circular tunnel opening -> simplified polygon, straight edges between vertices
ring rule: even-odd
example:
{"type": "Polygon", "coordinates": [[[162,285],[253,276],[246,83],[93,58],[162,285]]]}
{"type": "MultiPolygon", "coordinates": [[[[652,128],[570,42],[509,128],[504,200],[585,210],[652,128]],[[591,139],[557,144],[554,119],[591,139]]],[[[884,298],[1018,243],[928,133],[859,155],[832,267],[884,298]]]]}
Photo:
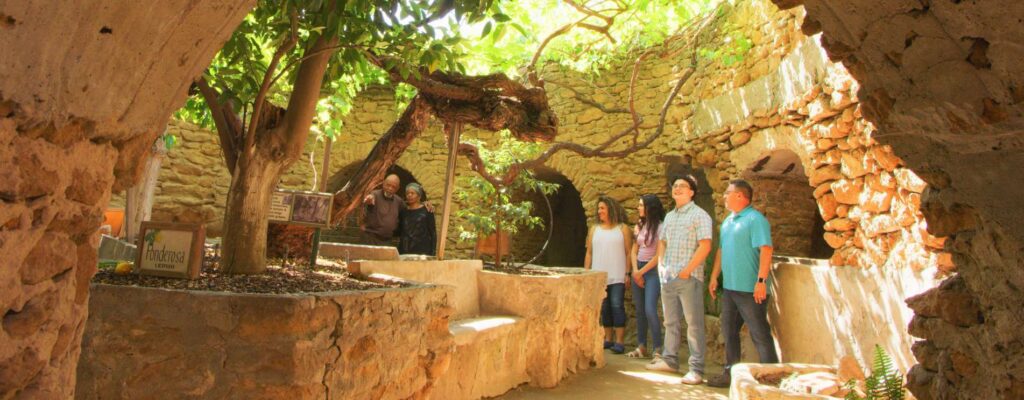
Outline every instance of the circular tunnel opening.
{"type": "Polygon", "coordinates": [[[787,148],[769,152],[745,169],[741,177],[751,183],[754,189],[753,204],[755,208],[762,212],[771,223],[774,249],[776,254],[790,256],[823,259],[831,257],[833,251],[824,240],[824,222],[813,194],[814,190],[808,183],[809,179],[797,154],[787,148]]]}
{"type": "Polygon", "coordinates": [[[587,219],[580,193],[568,178],[557,171],[547,167],[541,167],[533,170],[536,178],[546,182],[559,184],[558,190],[547,198],[551,206],[550,214],[542,194],[538,192],[518,193],[513,196],[513,200],[527,200],[533,203],[532,215],[539,217],[544,221],[544,227],[520,231],[512,240],[512,252],[517,263],[527,261],[539,252],[550,235],[551,239],[545,251],[533,264],[549,266],[582,266],[586,251],[587,219]],[[554,221],[549,220],[553,214],[554,221]]]}

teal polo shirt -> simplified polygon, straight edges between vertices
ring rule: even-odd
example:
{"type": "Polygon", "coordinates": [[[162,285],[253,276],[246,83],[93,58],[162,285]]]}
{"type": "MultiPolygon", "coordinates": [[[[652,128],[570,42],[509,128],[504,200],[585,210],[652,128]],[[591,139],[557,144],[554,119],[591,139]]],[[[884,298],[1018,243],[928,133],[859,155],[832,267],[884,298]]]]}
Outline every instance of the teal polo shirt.
{"type": "Polygon", "coordinates": [[[723,287],[729,290],[753,293],[758,274],[759,264],[760,246],[772,246],[769,222],[761,213],[749,206],[738,213],[732,213],[723,222],[720,229],[721,266],[723,279],[723,287]]]}

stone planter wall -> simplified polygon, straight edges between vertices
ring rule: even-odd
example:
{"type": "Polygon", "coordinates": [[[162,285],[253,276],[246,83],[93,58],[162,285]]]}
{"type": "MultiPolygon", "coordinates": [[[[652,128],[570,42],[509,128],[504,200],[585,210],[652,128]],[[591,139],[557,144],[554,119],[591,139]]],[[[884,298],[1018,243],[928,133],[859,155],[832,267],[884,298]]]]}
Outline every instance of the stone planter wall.
{"type": "Polygon", "coordinates": [[[781,390],[778,386],[762,384],[757,379],[769,374],[783,374],[821,372],[834,372],[834,368],[823,365],[791,364],[738,364],[731,369],[731,384],[729,394],[729,400],[820,400],[835,399],[835,397],[811,394],[789,392],[781,390]]]}
{"type": "Polygon", "coordinates": [[[604,366],[603,333],[598,321],[601,302],[604,296],[605,274],[590,272],[578,274],[579,270],[569,270],[574,274],[561,276],[544,276],[512,275],[488,271],[480,272],[480,308],[482,313],[519,316],[525,321],[527,328],[526,341],[520,344],[528,350],[527,369],[531,386],[553,387],[565,377],[591,368],[604,366]]]}
{"type": "Polygon", "coordinates": [[[429,395],[434,380],[447,369],[453,343],[448,330],[450,290],[435,286],[298,296],[235,294],[100,285],[93,285],[78,375],[77,399],[195,398],[300,399],[390,399],[423,398],[429,395]]]}
{"type": "Polygon", "coordinates": [[[769,309],[769,316],[783,362],[807,363],[836,365],[841,357],[848,355],[856,358],[860,365],[869,366],[873,361],[873,349],[876,344],[882,347],[892,358],[897,368],[906,373],[915,362],[910,348],[915,341],[906,329],[914,314],[906,305],[905,299],[934,287],[935,281],[920,276],[907,269],[866,269],[850,267],[833,267],[822,261],[802,259],[790,259],[775,263],[773,272],[772,289],[774,294],[769,309]]]}

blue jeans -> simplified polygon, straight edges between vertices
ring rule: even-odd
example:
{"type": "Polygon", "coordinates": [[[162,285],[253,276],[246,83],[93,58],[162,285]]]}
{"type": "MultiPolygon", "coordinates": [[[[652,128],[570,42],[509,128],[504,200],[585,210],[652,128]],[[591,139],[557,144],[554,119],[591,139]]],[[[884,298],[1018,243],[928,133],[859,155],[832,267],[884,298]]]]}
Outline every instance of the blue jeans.
{"type": "MultiPolygon", "coordinates": [[[[661,287],[657,268],[653,268],[642,275],[646,286],[641,287],[633,282],[632,287],[633,302],[636,308],[637,326],[638,333],[637,338],[639,346],[647,347],[647,337],[648,329],[650,329],[653,347],[647,349],[660,349],[662,345],[662,339],[661,322],[658,315],[658,303],[661,293],[661,287]]],[[[639,268],[643,268],[648,262],[639,262],[639,268]]]]}
{"type": "Polygon", "coordinates": [[[758,305],[754,300],[753,293],[724,289],[721,299],[721,321],[726,350],[726,374],[730,371],[732,365],[740,361],[741,354],[740,329],[745,322],[748,326],[751,338],[759,355],[759,362],[764,363],[779,363],[774,341],[767,318],[767,311],[768,297],[758,305]]]}
{"type": "Polygon", "coordinates": [[[624,299],[625,283],[614,283],[606,286],[606,296],[603,301],[601,307],[601,325],[604,327],[624,327],[626,319],[624,304],[624,299]]]}
{"type": "Polygon", "coordinates": [[[695,278],[684,279],[675,278],[670,282],[662,284],[661,290],[665,321],[665,346],[663,352],[663,358],[670,367],[679,369],[678,349],[681,343],[681,329],[680,322],[684,317],[687,325],[687,340],[689,351],[689,370],[704,375],[704,357],[706,346],[705,335],[703,282],[695,278]]]}

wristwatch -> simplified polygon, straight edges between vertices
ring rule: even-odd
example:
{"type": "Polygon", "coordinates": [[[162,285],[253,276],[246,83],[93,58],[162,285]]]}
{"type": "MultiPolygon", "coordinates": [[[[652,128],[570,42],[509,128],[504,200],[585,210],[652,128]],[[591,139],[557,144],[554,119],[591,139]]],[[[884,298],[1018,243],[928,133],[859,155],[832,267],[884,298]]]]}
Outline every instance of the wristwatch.
{"type": "Polygon", "coordinates": [[[766,279],[768,278],[758,277],[757,282],[758,283],[766,283],[766,279]]]}

